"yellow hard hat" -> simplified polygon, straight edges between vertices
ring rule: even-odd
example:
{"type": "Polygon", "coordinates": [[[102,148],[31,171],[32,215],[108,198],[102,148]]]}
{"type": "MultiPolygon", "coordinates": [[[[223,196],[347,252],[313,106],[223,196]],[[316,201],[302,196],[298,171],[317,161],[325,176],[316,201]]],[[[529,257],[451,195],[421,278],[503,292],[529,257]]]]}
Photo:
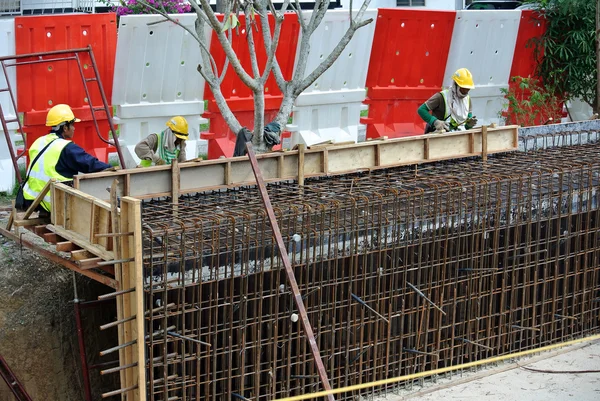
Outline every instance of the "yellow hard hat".
{"type": "Polygon", "coordinates": [[[456,82],[459,87],[469,89],[474,89],[474,84],[473,77],[470,71],[466,68],[460,68],[453,74],[452,79],[456,82]]]}
{"type": "Polygon", "coordinates": [[[176,137],[184,140],[188,140],[188,122],[184,117],[180,116],[176,116],[169,120],[166,124],[174,133],[176,137]]]}
{"type": "Polygon", "coordinates": [[[47,115],[46,122],[46,126],[51,127],[57,126],[63,123],[68,122],[79,122],[82,120],[75,118],[75,117],[73,112],[69,106],[65,104],[58,104],[50,109],[47,115]]]}

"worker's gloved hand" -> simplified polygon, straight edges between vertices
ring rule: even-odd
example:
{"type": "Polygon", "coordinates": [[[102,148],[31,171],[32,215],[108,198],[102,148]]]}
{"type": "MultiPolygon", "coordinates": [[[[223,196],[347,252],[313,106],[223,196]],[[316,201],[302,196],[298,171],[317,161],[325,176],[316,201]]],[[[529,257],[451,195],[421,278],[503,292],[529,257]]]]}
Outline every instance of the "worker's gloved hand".
{"type": "Polygon", "coordinates": [[[446,122],[441,120],[437,120],[434,122],[434,126],[437,132],[438,131],[442,131],[440,132],[449,131],[449,124],[446,122]]]}
{"type": "Polygon", "coordinates": [[[478,121],[476,117],[474,116],[472,117],[467,119],[465,123],[465,127],[469,129],[474,127],[476,126],[478,121]]]}
{"type": "Polygon", "coordinates": [[[120,170],[120,167],[118,166],[113,166],[109,168],[108,168],[102,171],[114,171],[112,172],[120,170]]]}
{"type": "Polygon", "coordinates": [[[265,126],[263,133],[264,140],[268,147],[272,147],[276,145],[280,144],[280,138],[281,128],[278,122],[271,122],[265,126]]]}
{"type": "Polygon", "coordinates": [[[155,165],[159,166],[164,165],[166,165],[167,164],[165,160],[161,159],[158,159],[155,163],[155,165]]]}

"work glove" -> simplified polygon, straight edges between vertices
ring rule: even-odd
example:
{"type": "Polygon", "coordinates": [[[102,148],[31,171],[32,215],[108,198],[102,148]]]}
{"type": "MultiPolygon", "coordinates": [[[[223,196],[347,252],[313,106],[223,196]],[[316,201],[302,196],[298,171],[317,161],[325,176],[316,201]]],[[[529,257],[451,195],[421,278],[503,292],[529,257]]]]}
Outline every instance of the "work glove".
{"type": "Polygon", "coordinates": [[[449,124],[446,122],[438,119],[434,123],[435,130],[441,132],[449,131],[449,124]]]}
{"type": "Polygon", "coordinates": [[[271,122],[265,126],[263,133],[264,140],[268,147],[272,147],[276,145],[280,144],[280,138],[281,128],[278,122],[271,122]]]}
{"type": "Polygon", "coordinates": [[[476,117],[474,116],[472,117],[467,119],[465,123],[465,127],[468,129],[472,128],[476,126],[478,121],[476,117]]]}
{"type": "Polygon", "coordinates": [[[102,170],[107,172],[110,171],[114,171],[112,172],[120,170],[120,167],[118,166],[113,166],[111,167],[104,170],[102,170]]]}
{"type": "Polygon", "coordinates": [[[167,164],[165,160],[161,159],[158,159],[155,163],[156,166],[166,165],[167,164]]]}

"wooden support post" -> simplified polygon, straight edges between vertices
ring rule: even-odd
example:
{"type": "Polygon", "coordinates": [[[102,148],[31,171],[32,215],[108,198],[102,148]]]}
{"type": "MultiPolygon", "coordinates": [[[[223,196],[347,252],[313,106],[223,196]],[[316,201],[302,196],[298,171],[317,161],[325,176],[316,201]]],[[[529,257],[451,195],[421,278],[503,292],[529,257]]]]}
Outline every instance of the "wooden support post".
{"type": "Polygon", "coordinates": [[[174,217],[178,217],[178,207],[180,192],[180,170],[179,165],[177,159],[172,160],[171,181],[171,197],[173,205],[173,213],[174,217]]]}
{"type": "Polygon", "coordinates": [[[54,179],[50,179],[46,184],[30,206],[26,211],[23,217],[23,219],[28,219],[29,217],[41,203],[46,195],[50,191],[52,183],[56,182],[56,180],[54,179]]]}
{"type": "MultiPolygon", "coordinates": [[[[110,193],[111,215],[111,221],[112,231],[115,233],[121,232],[119,226],[119,216],[117,192],[118,188],[118,180],[114,179],[112,184],[110,193]]],[[[114,265],[115,273],[115,279],[119,284],[117,290],[120,291],[129,289],[123,279],[123,270],[121,264],[114,265]]],[[[117,329],[118,331],[118,344],[120,345],[130,341],[132,339],[127,334],[123,325],[119,325],[117,329]]],[[[125,309],[123,297],[117,297],[116,301],[117,313],[117,319],[122,320],[125,316],[125,309]]],[[[120,371],[120,383],[122,387],[127,387],[131,386],[132,378],[131,372],[120,371]]],[[[114,258],[118,260],[121,256],[121,244],[118,237],[113,237],[113,248],[114,258]]],[[[121,365],[129,363],[129,359],[126,354],[129,353],[123,348],[119,348],[119,361],[121,365]]]]}
{"type": "Polygon", "coordinates": [[[304,174],[305,152],[305,145],[303,144],[298,144],[298,185],[303,187],[304,183],[304,174]]]}
{"type": "Polygon", "coordinates": [[[127,341],[136,339],[136,344],[130,347],[130,357],[124,364],[121,360],[121,365],[138,363],[137,373],[134,369],[128,369],[131,373],[135,373],[132,381],[125,386],[139,386],[134,391],[133,400],[143,401],[147,399],[146,390],[145,350],[144,315],[143,271],[141,200],[128,197],[121,198],[120,223],[121,232],[132,232],[133,235],[117,237],[120,243],[121,258],[131,261],[122,264],[123,282],[124,288],[131,288],[136,290],[120,297],[127,301],[128,310],[123,318],[126,319],[136,315],[136,318],[119,325],[124,327],[125,331],[128,335],[127,341]]]}
{"type": "Polygon", "coordinates": [[[488,144],[487,137],[488,131],[487,133],[488,127],[484,125],[483,127],[482,125],[482,158],[484,162],[487,162],[488,144]]]}
{"type": "Polygon", "coordinates": [[[7,224],[6,230],[9,231],[13,228],[12,227],[13,223],[16,218],[16,213],[15,200],[12,200],[12,207],[9,218],[7,224]]]}

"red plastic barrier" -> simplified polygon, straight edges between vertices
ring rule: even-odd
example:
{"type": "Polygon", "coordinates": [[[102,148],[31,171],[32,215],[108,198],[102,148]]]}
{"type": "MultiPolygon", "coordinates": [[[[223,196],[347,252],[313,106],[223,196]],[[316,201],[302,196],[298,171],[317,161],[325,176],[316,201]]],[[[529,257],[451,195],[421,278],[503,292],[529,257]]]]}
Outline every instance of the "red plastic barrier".
{"type": "Polygon", "coordinates": [[[387,136],[392,138],[423,133],[425,124],[417,114],[417,108],[433,94],[441,89],[456,16],[456,11],[442,11],[392,9],[379,9],[378,13],[366,85],[368,89],[366,102],[369,106],[369,116],[360,120],[367,125],[367,138],[387,136]]]}
{"type": "Polygon", "coordinates": [[[535,45],[533,41],[543,35],[546,29],[546,23],[545,18],[534,10],[522,10],[518,33],[510,76],[512,77],[516,76],[527,77],[534,76],[537,63],[534,56],[535,45]]]}
{"type": "MultiPolygon", "coordinates": [[[[543,15],[534,10],[522,10],[521,16],[511,71],[510,75],[509,84],[510,89],[514,92],[517,97],[522,97],[526,99],[530,96],[530,91],[519,88],[518,82],[512,82],[512,77],[520,77],[527,78],[536,76],[537,61],[535,55],[535,40],[541,38],[546,30],[546,21],[543,15]]],[[[560,119],[562,112],[562,103],[553,111],[548,110],[545,114],[540,114],[535,120],[535,124],[539,125],[545,123],[549,117],[553,116],[555,120],[560,119]]]]}
{"type": "MultiPolygon", "coordinates": [[[[37,16],[15,17],[15,28],[16,54],[23,54],[56,50],[83,48],[91,45],[107,99],[111,99],[116,48],[116,17],[114,13],[96,14],[37,16]]],[[[71,60],[51,63],[32,64],[17,67],[18,107],[21,112],[45,111],[55,104],[64,103],[68,104],[73,108],[82,107],[88,105],[80,73],[76,62],[71,60]]],[[[84,77],[90,78],[94,76],[88,55],[80,54],[84,77]]],[[[94,106],[102,106],[100,95],[95,82],[89,82],[90,96],[94,106]]]]}
{"type": "MultiPolygon", "coordinates": [[[[77,126],[76,142],[89,152],[99,155],[99,159],[106,161],[105,154],[109,146],[100,140],[93,129],[89,104],[90,100],[96,108],[102,105],[102,99],[96,83],[92,81],[87,84],[91,99],[87,99],[78,65],[74,59],[49,63],[31,64],[16,67],[18,95],[18,111],[24,113],[24,123],[30,133],[27,143],[31,144],[35,138],[46,133],[45,120],[47,112],[53,105],[64,103],[71,106],[76,116],[84,121],[77,126]],[[85,136],[80,131],[86,131],[85,136]]],[[[113,81],[117,31],[115,13],[105,14],[80,14],[16,17],[15,22],[16,55],[57,50],[65,50],[92,46],[100,79],[107,99],[111,99],[113,81]]],[[[85,79],[95,77],[88,53],[79,53],[85,79]]],[[[97,113],[102,136],[107,140],[109,131],[105,113],[97,113]]]]}
{"type": "MultiPolygon", "coordinates": [[[[202,133],[201,138],[209,140],[208,150],[208,158],[213,159],[222,156],[231,156],[236,136],[228,127],[217,106],[210,88],[206,84],[204,97],[208,102],[207,112],[203,116],[210,120],[210,133],[202,133]],[[225,140],[215,141],[224,138],[225,140]]],[[[242,125],[251,129],[254,123],[253,114],[254,107],[252,92],[239,78],[230,64],[221,86],[221,90],[229,106],[242,125]]],[[[276,56],[285,80],[291,79],[293,72],[300,29],[296,13],[286,13],[283,22],[276,56]]],[[[283,97],[272,73],[265,83],[265,118],[267,123],[274,118],[280,106],[283,97]]],[[[252,76],[251,69],[250,55],[246,39],[247,35],[245,21],[240,18],[239,34],[233,33],[232,44],[233,48],[245,70],[252,76]]],[[[259,70],[262,71],[267,61],[267,57],[262,38],[262,31],[258,19],[253,33],[259,70]]],[[[214,32],[213,32],[210,49],[211,54],[215,60],[217,66],[223,66],[226,58],[225,54],[214,32]]],[[[273,16],[269,15],[271,25],[273,29],[273,16]]]]}

